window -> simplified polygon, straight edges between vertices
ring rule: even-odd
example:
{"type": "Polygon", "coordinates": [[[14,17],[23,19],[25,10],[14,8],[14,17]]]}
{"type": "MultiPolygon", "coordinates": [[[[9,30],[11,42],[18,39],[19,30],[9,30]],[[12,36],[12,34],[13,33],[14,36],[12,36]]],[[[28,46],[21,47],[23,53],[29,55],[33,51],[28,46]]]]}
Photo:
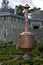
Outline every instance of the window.
{"type": "Polygon", "coordinates": [[[19,25],[18,18],[16,18],[15,26],[17,28],[15,29],[19,29],[19,25]]]}
{"type": "Polygon", "coordinates": [[[31,21],[29,21],[29,25],[31,25],[31,21]]]}
{"type": "Polygon", "coordinates": [[[23,23],[23,20],[18,18],[18,23],[23,23]]]}
{"type": "Polygon", "coordinates": [[[5,22],[6,18],[4,15],[4,20],[5,22]]]}
{"type": "Polygon", "coordinates": [[[16,18],[14,16],[14,22],[16,22],[16,18]]]}
{"type": "Polygon", "coordinates": [[[6,38],[6,33],[4,31],[4,38],[6,38]]]}
{"type": "Polygon", "coordinates": [[[34,29],[39,29],[39,26],[33,26],[34,29]]]}
{"type": "Polygon", "coordinates": [[[6,29],[6,23],[3,23],[3,29],[6,29]]]}
{"type": "Polygon", "coordinates": [[[3,39],[6,40],[7,36],[7,35],[6,31],[3,31],[3,39]]]}
{"type": "Polygon", "coordinates": [[[10,25],[13,30],[14,27],[14,18],[12,16],[11,19],[10,25]]]}
{"type": "Polygon", "coordinates": [[[42,20],[42,24],[43,26],[43,22],[42,20]]]}
{"type": "Polygon", "coordinates": [[[26,21],[22,20],[22,24],[26,21]]]}
{"type": "Polygon", "coordinates": [[[13,17],[11,17],[11,21],[13,21],[13,17]]]}
{"type": "Polygon", "coordinates": [[[18,18],[16,18],[16,22],[14,23],[18,24],[18,18]]]}
{"type": "Polygon", "coordinates": [[[14,22],[13,20],[14,24],[13,22],[14,26],[14,29],[16,29],[16,17],[14,17],[14,22]]]}
{"type": "Polygon", "coordinates": [[[18,23],[20,24],[20,19],[18,19],[18,23]]]}

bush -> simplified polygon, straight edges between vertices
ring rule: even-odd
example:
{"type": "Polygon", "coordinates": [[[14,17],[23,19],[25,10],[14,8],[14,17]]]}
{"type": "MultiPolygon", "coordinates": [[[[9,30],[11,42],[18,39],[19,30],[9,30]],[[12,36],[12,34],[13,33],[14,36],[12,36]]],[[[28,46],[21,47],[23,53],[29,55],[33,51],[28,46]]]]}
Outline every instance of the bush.
{"type": "Polygon", "coordinates": [[[33,59],[29,59],[19,60],[10,60],[3,62],[3,64],[1,65],[43,65],[43,59],[39,58],[40,59],[36,58],[31,58],[33,59]]]}
{"type": "Polygon", "coordinates": [[[39,56],[43,55],[43,39],[42,39],[38,42],[37,43],[35,47],[30,53],[31,55],[35,56],[35,55],[39,56]]]}
{"type": "Polygon", "coordinates": [[[4,61],[2,65],[19,65],[20,63],[20,61],[14,60],[7,60],[9,61],[4,61]]]}

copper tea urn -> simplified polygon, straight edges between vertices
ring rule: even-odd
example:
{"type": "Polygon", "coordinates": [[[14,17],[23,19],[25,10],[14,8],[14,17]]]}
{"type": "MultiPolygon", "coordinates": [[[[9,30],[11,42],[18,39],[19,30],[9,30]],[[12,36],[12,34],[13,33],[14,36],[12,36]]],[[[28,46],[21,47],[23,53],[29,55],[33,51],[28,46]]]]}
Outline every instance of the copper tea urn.
{"type": "Polygon", "coordinates": [[[19,39],[19,48],[22,48],[23,50],[23,51],[27,52],[32,50],[34,47],[34,37],[33,33],[29,32],[28,29],[28,22],[29,24],[28,19],[28,9],[29,7],[27,3],[24,8],[25,8],[26,13],[25,20],[25,31],[21,33],[20,32],[19,39]]]}

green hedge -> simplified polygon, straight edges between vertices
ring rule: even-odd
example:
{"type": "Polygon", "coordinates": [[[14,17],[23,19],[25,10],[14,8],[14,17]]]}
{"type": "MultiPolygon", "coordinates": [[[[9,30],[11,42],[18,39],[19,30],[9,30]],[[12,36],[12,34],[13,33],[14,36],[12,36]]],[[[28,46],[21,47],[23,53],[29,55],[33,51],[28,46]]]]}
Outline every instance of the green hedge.
{"type": "Polygon", "coordinates": [[[10,60],[3,62],[3,64],[1,65],[43,65],[43,59],[41,58],[37,59],[39,58],[32,58],[34,59],[30,59],[18,60],[10,60]]]}
{"type": "Polygon", "coordinates": [[[15,59],[15,57],[23,54],[23,51],[20,49],[16,49],[16,46],[9,46],[5,47],[0,47],[0,59],[8,59],[9,57],[9,59],[14,57],[15,59]]]}

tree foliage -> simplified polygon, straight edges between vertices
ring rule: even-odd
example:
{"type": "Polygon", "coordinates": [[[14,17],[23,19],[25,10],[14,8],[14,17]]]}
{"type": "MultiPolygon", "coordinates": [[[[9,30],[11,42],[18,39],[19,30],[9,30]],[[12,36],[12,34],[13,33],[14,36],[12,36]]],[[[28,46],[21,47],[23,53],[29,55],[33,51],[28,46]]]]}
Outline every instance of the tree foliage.
{"type": "Polygon", "coordinates": [[[38,41],[35,47],[30,53],[31,54],[34,56],[38,56],[43,58],[43,39],[39,40],[41,41],[38,41]]]}
{"type": "Polygon", "coordinates": [[[31,9],[29,9],[29,13],[40,10],[40,8],[35,7],[31,9]]]}
{"type": "MultiPolygon", "coordinates": [[[[15,11],[16,9],[16,14],[23,16],[24,16],[25,12],[24,11],[24,6],[21,5],[17,6],[16,4],[15,11]]],[[[29,11],[29,13],[40,10],[40,8],[35,7],[30,9],[29,9],[28,13],[29,11]]]]}
{"type": "Polygon", "coordinates": [[[17,6],[16,4],[15,11],[16,9],[16,14],[23,16],[24,16],[24,12],[22,11],[24,11],[24,7],[21,5],[17,6]]]}

